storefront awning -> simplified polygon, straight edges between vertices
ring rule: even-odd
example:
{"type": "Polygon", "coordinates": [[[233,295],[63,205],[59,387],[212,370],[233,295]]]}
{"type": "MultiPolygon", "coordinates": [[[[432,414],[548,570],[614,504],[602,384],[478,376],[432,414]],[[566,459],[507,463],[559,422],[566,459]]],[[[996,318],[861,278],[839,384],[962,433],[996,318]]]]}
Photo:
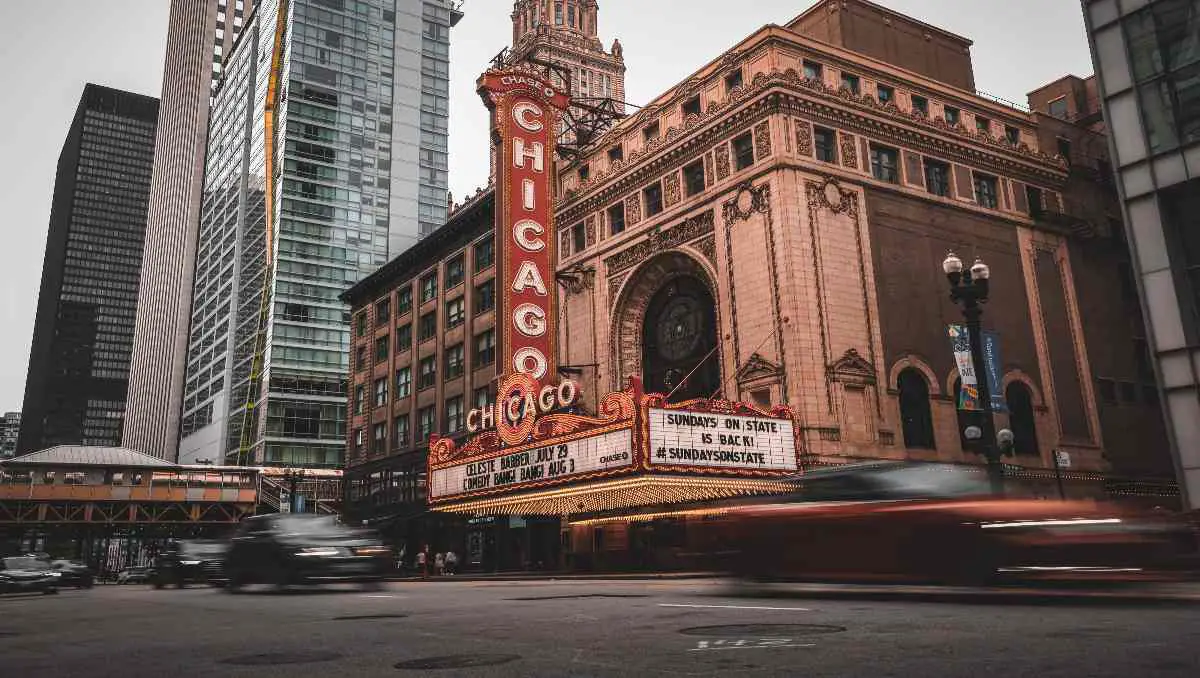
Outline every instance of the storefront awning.
{"type": "Polygon", "coordinates": [[[583,515],[628,508],[690,503],[700,501],[752,495],[782,493],[794,489],[794,482],[785,479],[707,478],[658,475],[644,475],[563,487],[544,491],[484,499],[471,500],[432,507],[432,511],[480,515],[556,516],[583,515]]]}

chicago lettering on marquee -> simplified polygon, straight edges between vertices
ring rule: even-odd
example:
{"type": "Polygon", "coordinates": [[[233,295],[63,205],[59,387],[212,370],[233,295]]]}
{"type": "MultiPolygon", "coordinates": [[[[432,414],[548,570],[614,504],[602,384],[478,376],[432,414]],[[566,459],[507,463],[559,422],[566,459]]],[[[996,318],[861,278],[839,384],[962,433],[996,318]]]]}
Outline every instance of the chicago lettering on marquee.
{"type": "Polygon", "coordinates": [[[554,283],[555,233],[553,214],[555,137],[561,115],[570,100],[539,75],[511,70],[486,72],[479,81],[479,93],[492,113],[494,142],[497,146],[496,189],[496,245],[499,292],[497,313],[498,323],[497,370],[501,376],[514,373],[525,374],[540,382],[552,373],[556,356],[556,291],[554,283]]]}

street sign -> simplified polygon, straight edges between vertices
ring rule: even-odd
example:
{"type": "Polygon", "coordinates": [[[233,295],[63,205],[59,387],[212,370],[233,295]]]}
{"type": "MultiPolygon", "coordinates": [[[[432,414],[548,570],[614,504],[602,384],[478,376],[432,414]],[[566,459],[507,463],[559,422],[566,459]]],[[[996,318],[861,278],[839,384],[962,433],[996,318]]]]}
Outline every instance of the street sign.
{"type": "Polygon", "coordinates": [[[1071,468],[1071,459],[1068,452],[1060,450],[1055,450],[1054,452],[1056,464],[1059,468],[1071,468]]]}

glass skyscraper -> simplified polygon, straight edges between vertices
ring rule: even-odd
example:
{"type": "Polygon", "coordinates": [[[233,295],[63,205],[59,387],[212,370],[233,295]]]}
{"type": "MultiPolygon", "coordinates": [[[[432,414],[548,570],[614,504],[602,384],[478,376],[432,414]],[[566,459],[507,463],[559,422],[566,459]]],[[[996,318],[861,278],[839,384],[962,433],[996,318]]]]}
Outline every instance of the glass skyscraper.
{"type": "Polygon", "coordinates": [[[158,110],[158,99],[87,83],[58,162],[17,450],[22,454],[61,444],[119,446],[126,402],[158,110]]]}
{"type": "Polygon", "coordinates": [[[446,214],[446,178],[448,33],[459,15],[446,0],[261,0],[226,58],[211,112],[189,337],[179,460],[317,467],[338,467],[343,459],[350,317],[338,295],[443,222],[446,214]]]}

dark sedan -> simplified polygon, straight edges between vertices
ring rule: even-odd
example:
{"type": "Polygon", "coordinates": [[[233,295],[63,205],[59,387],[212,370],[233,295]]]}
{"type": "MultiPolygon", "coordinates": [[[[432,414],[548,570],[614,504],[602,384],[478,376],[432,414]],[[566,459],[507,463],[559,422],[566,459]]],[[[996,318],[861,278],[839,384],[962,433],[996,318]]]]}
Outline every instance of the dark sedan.
{"type": "Polygon", "coordinates": [[[60,574],[49,569],[47,562],[31,557],[8,557],[0,559],[0,593],[40,592],[44,594],[57,594],[61,579],[60,574]]]}
{"type": "Polygon", "coordinates": [[[189,541],[173,542],[166,547],[156,560],[154,582],[155,589],[173,585],[182,589],[189,584],[220,584],[223,580],[223,563],[227,546],[226,542],[195,540],[189,541]]]}
{"type": "Polygon", "coordinates": [[[95,574],[92,570],[82,563],[66,560],[57,560],[49,563],[48,568],[59,573],[61,578],[60,585],[64,587],[89,588],[94,587],[95,574]]]}
{"type": "Polygon", "coordinates": [[[226,561],[227,590],[235,591],[247,584],[260,583],[282,588],[290,585],[336,582],[358,582],[372,588],[376,587],[391,570],[393,563],[392,551],[369,531],[348,528],[338,523],[334,517],[308,514],[274,514],[252,517],[245,520],[232,540],[226,561]]]}

